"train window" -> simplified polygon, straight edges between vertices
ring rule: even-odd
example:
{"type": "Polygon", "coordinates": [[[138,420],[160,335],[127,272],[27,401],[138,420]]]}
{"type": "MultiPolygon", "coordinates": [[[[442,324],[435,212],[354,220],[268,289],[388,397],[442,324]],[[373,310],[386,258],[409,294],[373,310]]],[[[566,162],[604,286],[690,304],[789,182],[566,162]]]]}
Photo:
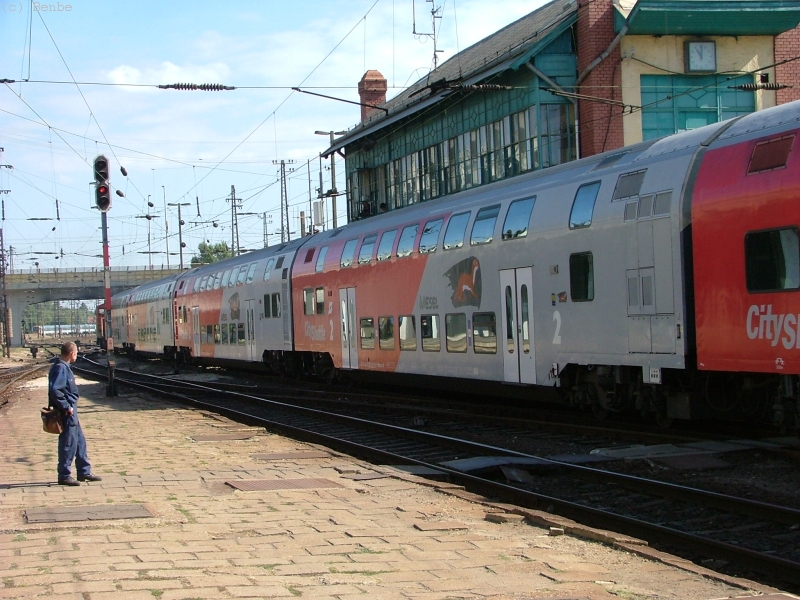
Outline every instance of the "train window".
{"type": "Polygon", "coordinates": [[[502,229],[502,239],[504,240],[527,237],[529,223],[536,197],[535,197],[515,201],[510,204],[502,229]]]}
{"type": "Polygon", "coordinates": [[[265,294],[263,299],[264,313],[264,318],[268,319],[269,318],[271,317],[270,310],[271,307],[270,302],[270,296],[269,294],[265,294]]]}
{"type": "Polygon", "coordinates": [[[462,247],[464,241],[466,229],[471,213],[465,212],[450,217],[443,241],[443,249],[445,251],[462,247]]]}
{"type": "Polygon", "coordinates": [[[437,248],[439,235],[443,221],[443,219],[436,219],[425,224],[420,240],[418,252],[422,254],[435,252],[437,248]]]}
{"type": "Polygon", "coordinates": [[[193,292],[197,293],[199,286],[200,282],[200,278],[195,278],[193,289],[193,292]]]}
{"type": "Polygon", "coordinates": [[[313,288],[305,288],[303,291],[303,295],[304,315],[314,315],[314,297],[313,288]]]}
{"type": "Polygon", "coordinates": [[[634,201],[626,203],[624,211],[624,221],[637,220],[638,201],[634,201]]]}
{"type": "Polygon", "coordinates": [[[448,352],[463,353],[467,352],[467,330],[466,315],[463,313],[446,314],[445,319],[446,348],[448,352]]]}
{"type": "Polygon", "coordinates": [[[220,285],[221,288],[225,288],[228,286],[229,278],[231,273],[231,269],[226,269],[223,274],[220,285]]]}
{"type": "Polygon", "coordinates": [[[358,264],[368,264],[370,263],[377,238],[377,235],[372,235],[364,237],[358,256],[358,264]]]}
{"type": "Polygon", "coordinates": [[[238,338],[238,345],[244,345],[246,340],[245,331],[245,323],[241,322],[237,324],[238,338]]]}
{"type": "Polygon", "coordinates": [[[275,266],[276,269],[280,269],[283,265],[285,257],[286,256],[280,256],[277,260],[277,262],[275,266]]]}
{"type": "Polygon", "coordinates": [[[374,340],[374,318],[360,318],[360,343],[362,349],[374,349],[375,345],[374,340]]]}
{"type": "Polygon", "coordinates": [[[356,246],[358,242],[358,239],[351,239],[346,242],[344,246],[341,258],[340,265],[342,267],[348,267],[352,265],[356,246]]]}
{"type": "Polygon", "coordinates": [[[209,275],[209,278],[206,285],[206,291],[210,291],[213,287],[214,282],[218,275],[219,274],[215,275],[209,275]]]}
{"type": "Polygon", "coordinates": [[[212,325],[207,325],[206,328],[206,343],[210,344],[214,343],[214,331],[213,333],[214,326],[212,325]]]}
{"type": "Polygon", "coordinates": [[[252,263],[249,268],[247,273],[246,284],[251,284],[254,279],[255,274],[257,266],[257,263],[252,263]]]}
{"type": "Polygon", "coordinates": [[[439,315],[421,315],[421,323],[420,323],[422,343],[422,350],[425,352],[439,352],[441,348],[440,332],[439,325],[439,315]]]}
{"type": "Polygon", "coordinates": [[[580,187],[576,193],[570,215],[569,228],[574,229],[589,227],[592,221],[595,202],[600,188],[601,182],[594,182],[580,187]]]}
{"type": "Polygon", "coordinates": [[[220,343],[226,345],[228,344],[228,325],[224,323],[221,327],[220,343]]]}
{"type": "Polygon", "coordinates": [[[264,277],[264,281],[265,281],[269,280],[271,273],[272,268],[275,261],[275,258],[270,258],[267,263],[265,270],[264,277]]]}
{"type": "Polygon", "coordinates": [[[238,277],[239,267],[236,267],[232,270],[228,285],[228,287],[232,287],[235,285],[237,277],[238,277]]]}
{"type": "Polygon", "coordinates": [[[183,314],[182,307],[178,307],[178,323],[183,323],[183,314]]]}
{"type": "Polygon", "coordinates": [[[276,318],[281,316],[281,298],[280,293],[272,293],[272,317],[276,318]]]}
{"type": "Polygon", "coordinates": [[[316,263],[315,268],[315,272],[322,272],[324,268],[324,263],[328,250],[328,246],[323,246],[318,254],[316,263]]]}
{"type": "Polygon", "coordinates": [[[752,293],[794,290],[800,288],[800,238],[797,227],[783,229],[749,233],[745,235],[745,257],[747,290],[752,293]]]}
{"type": "Polygon", "coordinates": [[[612,202],[618,200],[638,196],[642,186],[646,170],[642,170],[636,172],[621,174],[618,178],[615,189],[612,196],[612,202]]]}
{"type": "Polygon", "coordinates": [[[378,325],[379,331],[379,346],[381,350],[395,350],[394,323],[394,317],[390,316],[385,317],[379,317],[379,321],[378,325]]]}
{"type": "Polygon", "coordinates": [[[400,351],[416,351],[417,347],[416,328],[416,321],[414,315],[409,315],[407,316],[399,316],[398,323],[400,342],[400,351]]]}
{"type": "Polygon", "coordinates": [[[216,344],[220,344],[220,326],[221,325],[217,324],[213,326],[213,343],[216,344]]]}
{"type": "Polygon", "coordinates": [[[388,260],[391,256],[392,250],[397,233],[397,230],[383,232],[378,248],[376,258],[377,261],[381,261],[388,260]]]}
{"type": "Polygon", "coordinates": [[[239,285],[243,285],[247,276],[248,270],[248,269],[247,265],[245,265],[240,268],[236,283],[237,287],[239,285]]]}
{"type": "Polygon", "coordinates": [[[323,287],[317,287],[315,291],[316,307],[316,315],[325,315],[325,296],[323,287]]]}
{"type": "Polygon", "coordinates": [[[749,174],[785,168],[794,140],[794,134],[783,137],[769,140],[758,143],[754,148],[748,167],[747,173],[749,174]]]}
{"type": "Polygon", "coordinates": [[[307,251],[304,261],[304,263],[308,263],[312,261],[314,255],[315,249],[316,248],[312,248],[307,251]]]}
{"type": "Polygon", "coordinates": [[[672,191],[656,193],[653,211],[654,216],[659,215],[669,214],[671,207],[671,201],[672,191]]]}
{"type": "Polygon", "coordinates": [[[476,245],[487,244],[492,242],[495,225],[500,211],[500,204],[489,207],[486,207],[480,210],[477,215],[472,229],[471,240],[471,245],[476,245]]]}
{"type": "Polygon", "coordinates": [[[200,281],[199,290],[197,291],[201,292],[205,291],[207,282],[208,280],[208,276],[204,276],[200,281]]]}
{"type": "Polygon", "coordinates": [[[284,280],[286,280],[288,276],[288,268],[283,268],[281,272],[281,278],[284,280]]]}
{"type": "Polygon", "coordinates": [[[652,214],[654,195],[652,194],[643,195],[639,200],[638,215],[639,219],[652,217],[652,214]]]}
{"type": "Polygon", "coordinates": [[[412,254],[414,244],[418,231],[419,225],[412,225],[404,228],[401,233],[400,239],[397,246],[396,255],[398,257],[405,257],[412,254]]]}
{"type": "Polygon", "coordinates": [[[186,307],[185,305],[183,308],[183,319],[184,323],[188,323],[189,321],[188,314],[189,314],[187,305],[186,307]]]}
{"type": "Polygon", "coordinates": [[[229,344],[234,345],[236,344],[236,330],[237,324],[235,323],[230,323],[228,327],[229,327],[229,344]]]}
{"type": "Polygon", "coordinates": [[[528,285],[523,283],[520,288],[520,320],[522,340],[522,350],[524,354],[530,354],[531,349],[530,344],[530,305],[528,285]]]}
{"type": "Polygon", "coordinates": [[[593,256],[591,252],[572,254],[569,259],[570,275],[570,288],[571,298],[573,302],[589,301],[593,300],[594,296],[593,265],[593,256]]]}
{"type": "Polygon", "coordinates": [[[473,324],[473,345],[474,353],[479,354],[496,354],[497,350],[496,318],[494,312],[486,313],[474,313],[472,318],[473,324]]]}

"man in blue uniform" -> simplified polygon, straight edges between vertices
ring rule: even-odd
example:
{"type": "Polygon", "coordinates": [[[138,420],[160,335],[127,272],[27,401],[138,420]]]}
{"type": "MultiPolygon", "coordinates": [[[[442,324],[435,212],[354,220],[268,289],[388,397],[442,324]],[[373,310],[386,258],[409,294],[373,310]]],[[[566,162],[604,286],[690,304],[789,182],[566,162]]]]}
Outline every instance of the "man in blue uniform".
{"type": "Polygon", "coordinates": [[[50,405],[61,410],[63,430],[59,436],[58,449],[58,484],[69,486],[78,486],[80,481],[100,481],[101,477],[92,474],[87,455],[86,442],[77,416],[77,404],[79,393],[70,364],[75,362],[77,355],[77,346],[72,342],[65,342],[61,348],[61,355],[53,364],[49,372],[49,384],[48,393],[50,405]],[[77,470],[77,480],[71,476],[71,466],[74,459],[77,470]]]}

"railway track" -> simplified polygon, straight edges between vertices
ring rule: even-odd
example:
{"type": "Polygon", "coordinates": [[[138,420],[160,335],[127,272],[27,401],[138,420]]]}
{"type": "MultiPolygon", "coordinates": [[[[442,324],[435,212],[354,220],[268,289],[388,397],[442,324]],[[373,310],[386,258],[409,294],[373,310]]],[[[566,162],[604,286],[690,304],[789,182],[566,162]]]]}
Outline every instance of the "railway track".
{"type": "Polygon", "coordinates": [[[0,406],[5,405],[8,401],[8,396],[15,388],[14,386],[25,380],[40,376],[42,372],[51,366],[47,363],[40,363],[33,366],[28,365],[21,367],[6,369],[0,372],[0,406]]]}
{"type": "MultiPolygon", "coordinates": [[[[563,461],[558,461],[508,448],[316,408],[295,405],[285,399],[264,397],[263,390],[239,389],[222,390],[217,386],[148,375],[117,369],[117,383],[160,394],[248,423],[255,424],[387,464],[423,466],[485,495],[499,497],[523,507],[542,509],[597,527],[619,531],[637,537],[693,559],[714,559],[728,562],[728,570],[749,576],[754,572],[800,585],[800,510],[609,471],[563,461]],[[484,463],[483,473],[464,467],[471,462],[484,463]]],[[[94,378],[105,378],[104,366],[88,361],[75,369],[94,378]]]]}

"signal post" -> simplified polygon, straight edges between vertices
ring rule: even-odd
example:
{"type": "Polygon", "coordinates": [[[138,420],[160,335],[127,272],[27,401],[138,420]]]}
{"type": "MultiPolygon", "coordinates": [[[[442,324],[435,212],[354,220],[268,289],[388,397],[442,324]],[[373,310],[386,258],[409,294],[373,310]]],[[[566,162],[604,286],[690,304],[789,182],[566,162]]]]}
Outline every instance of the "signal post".
{"type": "Polygon", "coordinates": [[[114,379],[115,366],[113,356],[113,344],[111,306],[111,284],[110,257],[108,239],[107,214],[111,207],[111,200],[109,180],[109,166],[108,159],[103,155],[98,155],[94,161],[95,193],[95,202],[97,207],[101,212],[101,220],[104,274],[105,300],[106,307],[105,314],[107,336],[106,341],[106,347],[108,371],[108,384],[106,390],[106,396],[116,396],[117,392],[114,379]]]}

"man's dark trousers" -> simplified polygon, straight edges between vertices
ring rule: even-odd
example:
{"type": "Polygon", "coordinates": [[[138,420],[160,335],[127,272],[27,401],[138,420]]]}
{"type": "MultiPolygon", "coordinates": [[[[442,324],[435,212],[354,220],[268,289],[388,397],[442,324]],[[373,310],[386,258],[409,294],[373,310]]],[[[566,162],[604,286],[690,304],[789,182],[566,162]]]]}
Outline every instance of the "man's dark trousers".
{"type": "Polygon", "coordinates": [[[58,465],[57,469],[59,481],[66,479],[71,476],[71,465],[74,459],[78,475],[82,477],[91,473],[91,466],[88,460],[86,441],[78,419],[77,406],[73,406],[73,413],[70,417],[63,413],[62,420],[63,430],[59,436],[58,447],[58,465]]]}

